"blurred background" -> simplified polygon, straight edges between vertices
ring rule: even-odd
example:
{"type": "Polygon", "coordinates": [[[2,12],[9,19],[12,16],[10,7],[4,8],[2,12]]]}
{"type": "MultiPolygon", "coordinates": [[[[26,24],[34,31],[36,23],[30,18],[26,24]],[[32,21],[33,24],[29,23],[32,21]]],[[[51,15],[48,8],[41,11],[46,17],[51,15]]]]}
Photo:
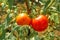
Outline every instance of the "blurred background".
{"type": "Polygon", "coordinates": [[[0,40],[60,40],[60,0],[0,0],[0,40]],[[31,19],[32,17],[36,17],[41,14],[44,15],[46,15],[48,17],[49,21],[48,28],[45,30],[41,32],[38,32],[34,30],[31,26],[27,25],[20,26],[22,25],[17,25],[16,21],[15,20],[16,16],[21,13],[28,13],[30,15],[31,19]]]}

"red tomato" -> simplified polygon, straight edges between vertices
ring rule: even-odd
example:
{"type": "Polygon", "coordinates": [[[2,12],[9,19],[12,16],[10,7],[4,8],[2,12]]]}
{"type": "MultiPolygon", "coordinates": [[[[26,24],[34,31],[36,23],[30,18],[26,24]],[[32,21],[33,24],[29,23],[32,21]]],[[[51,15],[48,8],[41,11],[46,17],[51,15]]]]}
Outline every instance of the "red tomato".
{"type": "Polygon", "coordinates": [[[19,14],[16,18],[16,23],[19,25],[29,25],[31,21],[30,17],[25,13],[23,13],[19,14]]]}
{"type": "Polygon", "coordinates": [[[48,18],[46,16],[42,15],[41,15],[36,18],[32,19],[32,28],[37,31],[45,31],[43,30],[47,29],[48,25],[48,18]]]}

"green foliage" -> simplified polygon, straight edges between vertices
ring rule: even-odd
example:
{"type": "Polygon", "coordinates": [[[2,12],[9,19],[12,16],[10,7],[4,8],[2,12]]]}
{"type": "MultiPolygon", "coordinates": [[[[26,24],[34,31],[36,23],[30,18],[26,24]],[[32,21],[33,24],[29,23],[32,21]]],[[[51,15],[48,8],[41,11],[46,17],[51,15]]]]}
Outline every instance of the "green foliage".
{"type": "Polygon", "coordinates": [[[6,33],[4,28],[6,27],[4,25],[6,24],[2,24],[1,26],[0,24],[0,29],[1,33],[0,31],[1,35],[0,33],[1,37],[0,35],[0,40],[5,39],[5,35],[6,33]]]}
{"type": "Polygon", "coordinates": [[[48,28],[49,30],[46,30],[46,32],[43,33],[44,36],[40,36],[38,35],[38,32],[35,31],[35,30],[33,30],[31,26],[28,26],[28,25],[23,25],[23,26],[19,25],[16,24],[15,20],[13,20],[16,17],[16,15],[20,13],[20,9],[22,12],[25,12],[27,10],[26,7],[25,7],[26,5],[24,4],[24,2],[27,2],[23,0],[18,0],[19,2],[18,1],[16,5],[14,5],[14,2],[15,0],[0,0],[0,7],[1,7],[0,12],[2,12],[2,15],[5,15],[3,14],[3,11],[6,12],[5,14],[8,15],[6,17],[4,20],[3,17],[1,16],[2,18],[0,20],[2,20],[3,19],[4,21],[0,24],[0,40],[18,40],[18,39],[21,39],[21,40],[54,40],[54,38],[57,38],[57,40],[60,40],[60,36],[57,34],[57,36],[55,34],[54,30],[56,30],[60,32],[60,0],[39,0],[39,2],[34,1],[32,5],[32,0],[31,1],[30,0],[27,1],[28,3],[29,8],[31,8],[31,14],[29,14],[30,15],[30,17],[35,17],[41,14],[41,13],[43,13],[43,15],[47,15],[47,14],[50,14],[48,15],[49,21],[50,21],[48,26],[49,28],[48,28]],[[53,21],[51,25],[50,22],[53,21]],[[15,32],[16,34],[14,34],[14,31],[17,31],[15,32]],[[24,8],[22,7],[23,4],[24,8]],[[18,5],[18,4],[21,4],[21,5],[18,5]],[[24,9],[26,10],[24,11],[24,9]],[[37,11],[39,9],[39,11],[37,11]],[[43,11],[41,12],[41,10],[43,11]],[[55,24],[53,25],[53,23],[55,24]],[[9,27],[11,27],[11,29],[9,27]],[[6,30],[8,30],[7,32],[6,30]],[[36,3],[38,3],[36,4],[36,3]],[[39,4],[37,5],[37,4],[39,4]],[[8,6],[6,7],[6,6],[8,6]],[[3,10],[1,11],[1,10],[3,10]],[[39,7],[39,8],[38,7],[39,7]],[[38,8],[38,9],[37,9],[38,8]],[[36,10],[37,9],[37,10],[36,10]],[[13,11],[12,11],[13,10],[13,11]],[[12,12],[11,12],[12,11],[12,12]],[[13,21],[12,20],[13,20],[13,21]],[[11,23],[12,22],[12,23],[11,23]],[[10,31],[10,32],[9,32],[10,31]]]}
{"type": "Polygon", "coordinates": [[[12,8],[14,0],[9,0],[7,1],[10,9],[12,8]]]}

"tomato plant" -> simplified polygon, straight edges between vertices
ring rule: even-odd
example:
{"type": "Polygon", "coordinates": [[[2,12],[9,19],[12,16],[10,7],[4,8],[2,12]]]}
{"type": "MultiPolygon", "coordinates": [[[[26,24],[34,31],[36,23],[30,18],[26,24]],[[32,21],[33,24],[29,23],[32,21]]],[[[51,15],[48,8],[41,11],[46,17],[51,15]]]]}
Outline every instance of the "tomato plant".
{"type": "Polygon", "coordinates": [[[48,26],[48,18],[47,17],[43,15],[40,15],[36,18],[32,19],[32,26],[34,30],[39,31],[44,31],[48,26]]]}
{"type": "Polygon", "coordinates": [[[16,18],[16,23],[19,25],[29,25],[31,21],[30,17],[25,13],[23,13],[19,14],[16,18]]]}
{"type": "Polygon", "coordinates": [[[0,40],[60,40],[60,0],[0,0],[0,40]],[[42,14],[44,15],[39,15],[42,14]],[[44,16],[45,15],[47,16],[44,16]]]}

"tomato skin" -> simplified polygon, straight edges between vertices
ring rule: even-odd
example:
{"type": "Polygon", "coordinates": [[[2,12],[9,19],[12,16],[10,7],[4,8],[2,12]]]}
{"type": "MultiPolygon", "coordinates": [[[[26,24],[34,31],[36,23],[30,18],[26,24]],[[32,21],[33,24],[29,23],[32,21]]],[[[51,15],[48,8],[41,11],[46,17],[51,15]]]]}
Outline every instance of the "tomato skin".
{"type": "Polygon", "coordinates": [[[25,13],[23,13],[19,14],[16,18],[16,23],[19,25],[29,25],[31,21],[30,17],[25,13]]]}
{"type": "Polygon", "coordinates": [[[31,24],[33,29],[40,32],[45,30],[46,28],[47,30],[48,24],[48,18],[47,17],[43,15],[40,15],[36,18],[32,19],[32,23],[31,24]]]}

